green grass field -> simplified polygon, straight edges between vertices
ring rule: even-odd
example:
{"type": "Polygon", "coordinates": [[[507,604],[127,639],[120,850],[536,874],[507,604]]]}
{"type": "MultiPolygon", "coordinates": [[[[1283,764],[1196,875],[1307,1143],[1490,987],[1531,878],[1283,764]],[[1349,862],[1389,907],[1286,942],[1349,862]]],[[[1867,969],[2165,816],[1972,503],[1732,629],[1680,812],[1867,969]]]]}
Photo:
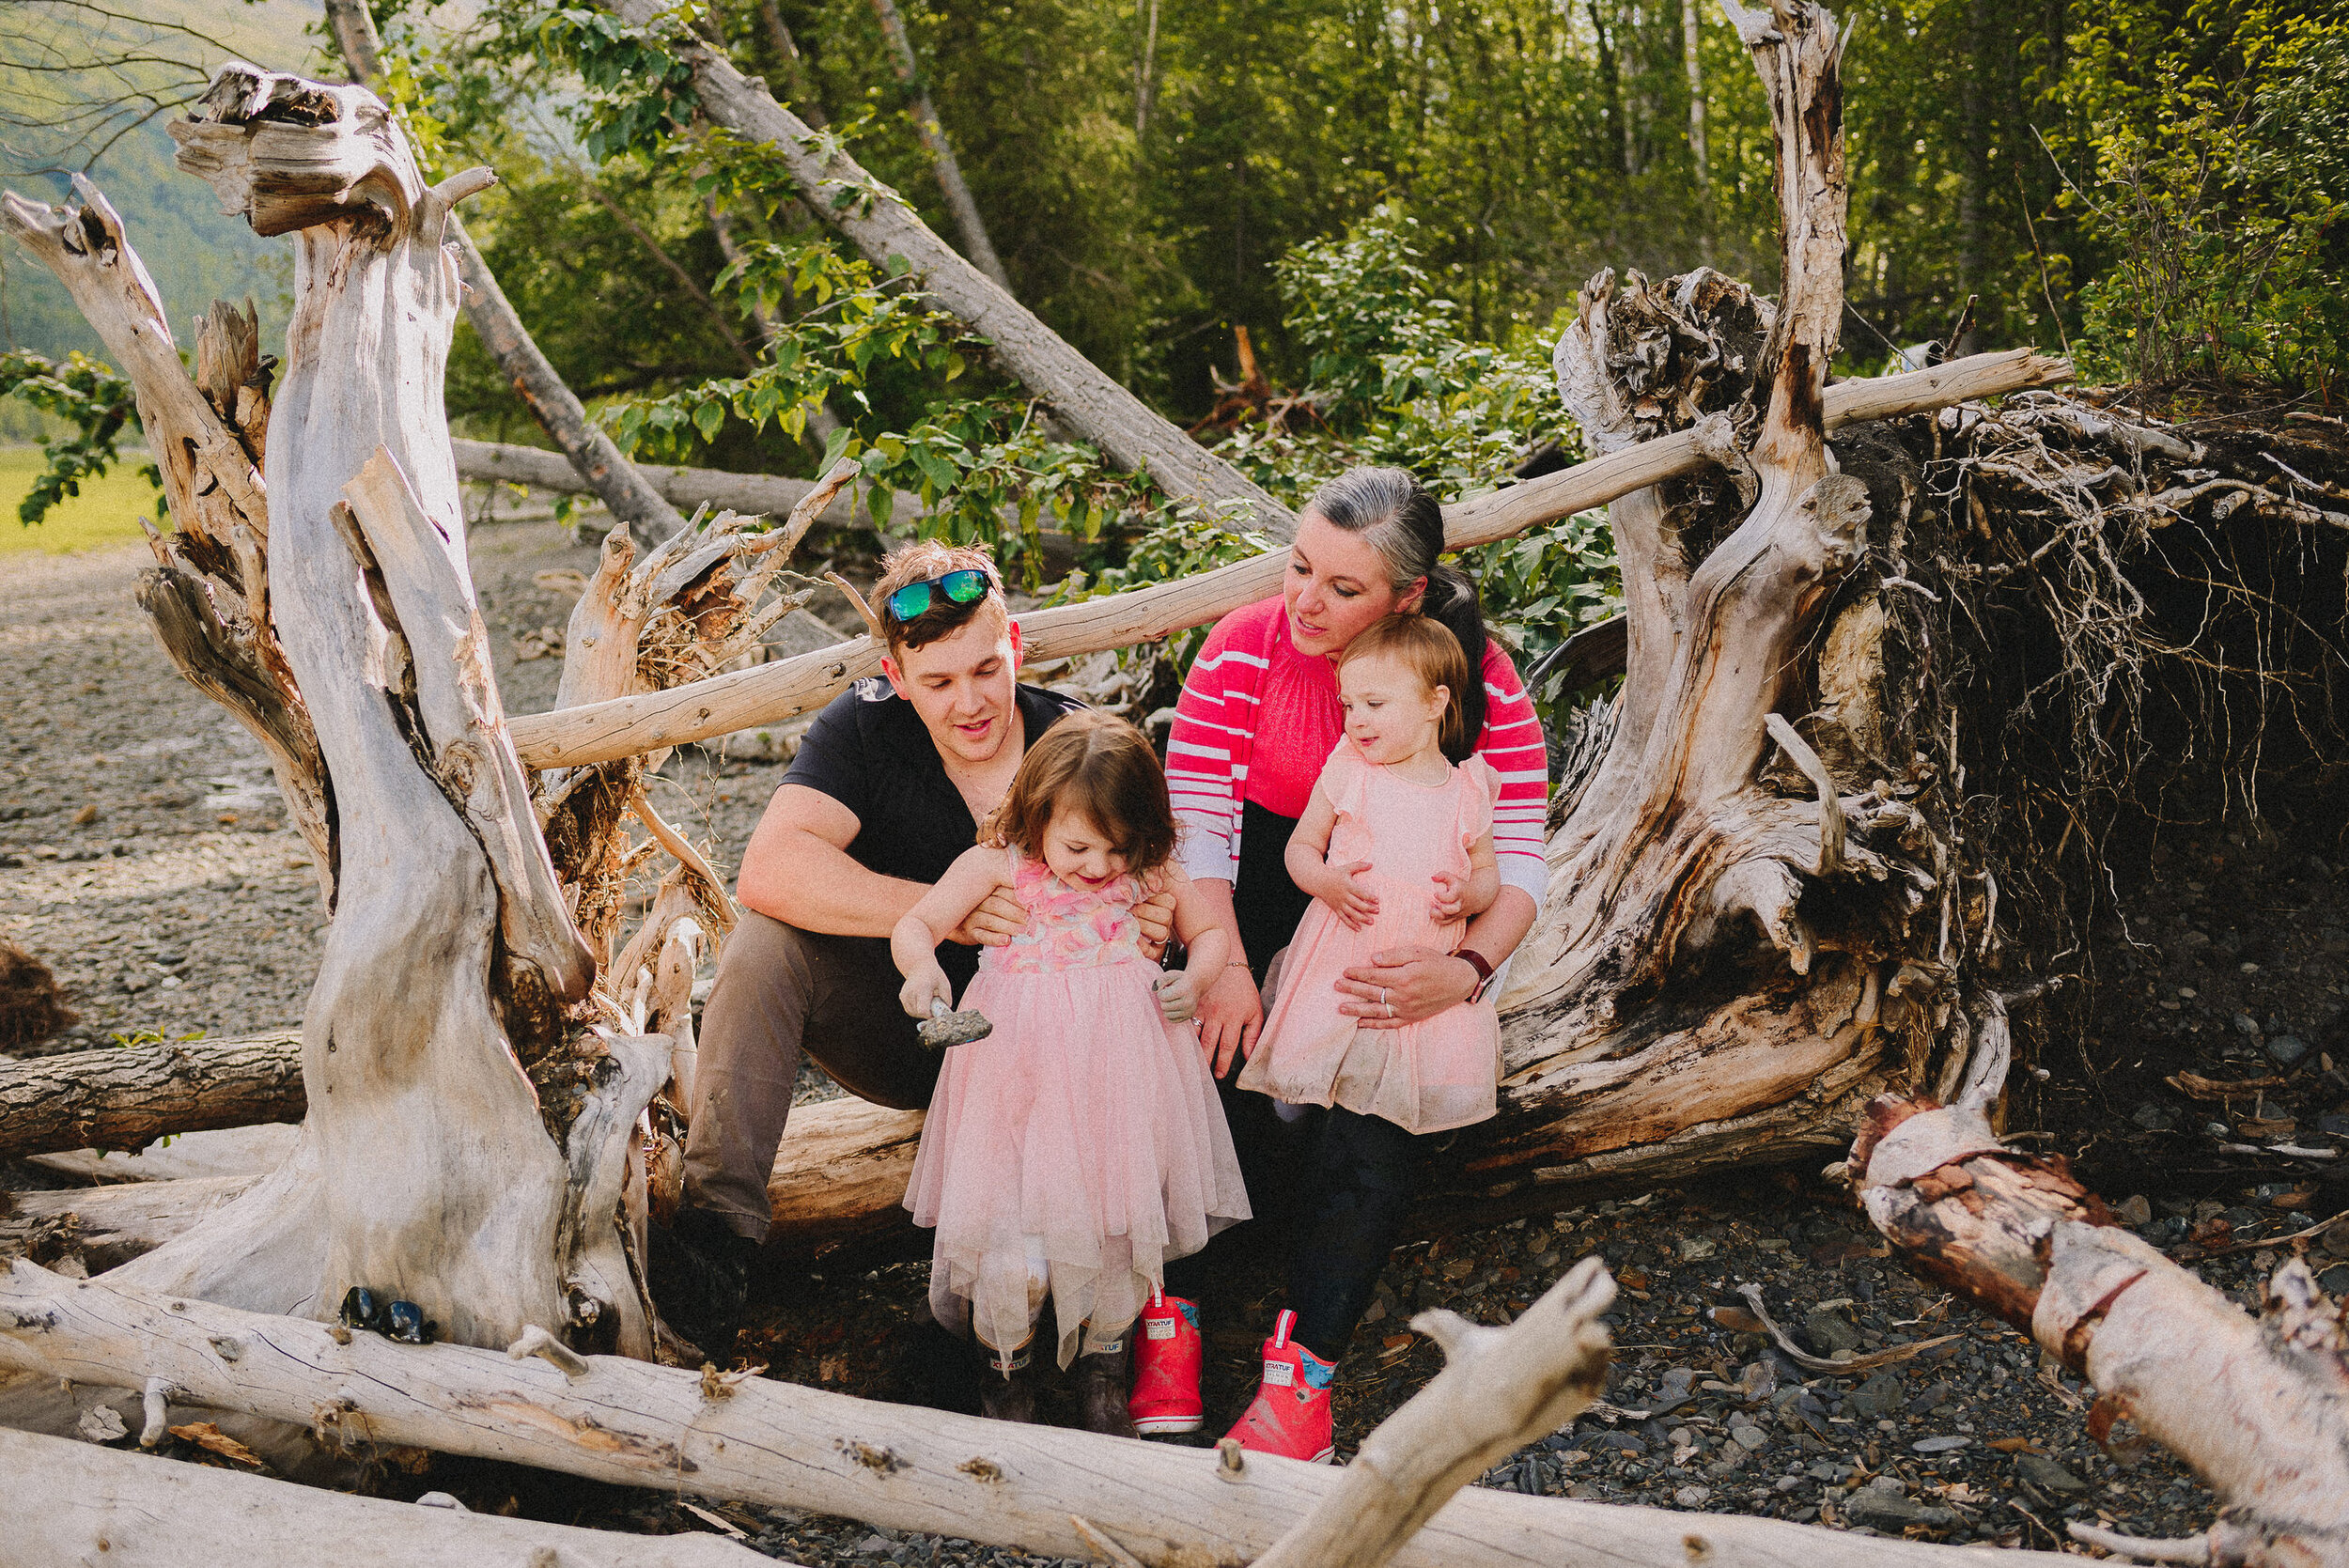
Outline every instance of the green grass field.
{"type": "Polygon", "coordinates": [[[19,520],[16,509],[44,467],[42,453],[34,446],[0,447],[0,556],[29,552],[56,553],[107,548],[136,542],[143,537],[137,517],[156,518],[159,494],[138,473],[142,458],[127,457],[101,479],[82,482],[80,494],[51,509],[42,521],[27,527],[19,520]]]}

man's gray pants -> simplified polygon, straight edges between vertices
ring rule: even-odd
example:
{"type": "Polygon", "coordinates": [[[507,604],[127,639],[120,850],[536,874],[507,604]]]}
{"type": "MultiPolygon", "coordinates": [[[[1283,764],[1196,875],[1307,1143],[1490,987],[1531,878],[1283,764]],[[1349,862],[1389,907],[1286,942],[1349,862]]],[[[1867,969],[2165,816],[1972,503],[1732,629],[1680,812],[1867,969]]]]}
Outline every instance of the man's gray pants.
{"type": "Polygon", "coordinates": [[[767,1191],[804,1052],[848,1092],[879,1105],[904,1110],[927,1107],[943,1057],[919,1045],[916,1023],[897,1003],[901,981],[885,939],[813,934],[746,909],[726,942],[703,1016],[684,1165],[684,1203],[720,1216],[738,1234],[763,1241],[772,1215],[767,1191]]]}

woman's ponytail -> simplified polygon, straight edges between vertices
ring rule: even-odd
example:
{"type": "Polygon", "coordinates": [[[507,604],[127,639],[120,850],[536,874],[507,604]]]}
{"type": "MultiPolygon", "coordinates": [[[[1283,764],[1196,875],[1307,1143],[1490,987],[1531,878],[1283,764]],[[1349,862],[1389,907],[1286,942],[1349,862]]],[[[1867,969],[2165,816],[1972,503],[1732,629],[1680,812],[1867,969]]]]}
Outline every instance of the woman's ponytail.
{"type": "Polygon", "coordinates": [[[1457,765],[1473,753],[1486,725],[1487,697],[1483,672],[1488,636],[1475,582],[1457,567],[1439,562],[1430,569],[1423,613],[1453,632],[1466,658],[1467,677],[1458,697],[1462,739],[1444,748],[1448,759],[1457,765]]]}

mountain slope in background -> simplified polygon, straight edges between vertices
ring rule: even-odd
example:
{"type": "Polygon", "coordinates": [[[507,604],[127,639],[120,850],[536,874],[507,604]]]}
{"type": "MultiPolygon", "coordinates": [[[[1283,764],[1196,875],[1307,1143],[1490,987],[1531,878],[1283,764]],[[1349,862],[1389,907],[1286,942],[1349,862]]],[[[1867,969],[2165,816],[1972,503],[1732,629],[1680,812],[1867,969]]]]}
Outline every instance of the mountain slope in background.
{"type": "MultiPolygon", "coordinates": [[[[163,126],[180,112],[170,108],[104,146],[130,116],[94,135],[79,133],[70,109],[132,90],[178,99],[231,55],[276,69],[323,70],[316,26],[324,13],[319,0],[145,0],[139,23],[86,22],[90,13],[62,0],[9,0],[0,29],[0,91],[14,103],[19,120],[0,141],[0,183],[31,200],[66,200],[72,170],[86,171],[122,215],[133,241],[162,294],[172,330],[184,349],[192,342],[195,318],[217,297],[240,303],[250,295],[262,310],[265,342],[282,333],[291,284],[290,241],[259,239],[239,219],[223,215],[209,187],[173,168],[174,145],[163,126]],[[111,71],[94,64],[111,45],[178,62],[111,71]],[[58,59],[92,62],[91,69],[61,75],[26,67],[58,59]]],[[[0,347],[25,348],[57,358],[72,349],[104,358],[97,339],[54,277],[13,242],[0,241],[0,347]]]]}

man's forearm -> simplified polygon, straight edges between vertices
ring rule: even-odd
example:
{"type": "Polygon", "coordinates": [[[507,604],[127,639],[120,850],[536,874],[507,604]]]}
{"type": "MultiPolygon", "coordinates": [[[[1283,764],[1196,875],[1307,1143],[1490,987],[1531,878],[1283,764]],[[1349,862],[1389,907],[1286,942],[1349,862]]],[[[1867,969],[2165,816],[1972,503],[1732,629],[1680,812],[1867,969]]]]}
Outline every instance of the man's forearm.
{"type": "Polygon", "coordinates": [[[810,833],[794,833],[771,853],[746,859],[738,880],[737,899],[748,908],[803,930],[832,935],[887,938],[927,890],[926,885],[873,873],[839,848],[810,833]]]}

